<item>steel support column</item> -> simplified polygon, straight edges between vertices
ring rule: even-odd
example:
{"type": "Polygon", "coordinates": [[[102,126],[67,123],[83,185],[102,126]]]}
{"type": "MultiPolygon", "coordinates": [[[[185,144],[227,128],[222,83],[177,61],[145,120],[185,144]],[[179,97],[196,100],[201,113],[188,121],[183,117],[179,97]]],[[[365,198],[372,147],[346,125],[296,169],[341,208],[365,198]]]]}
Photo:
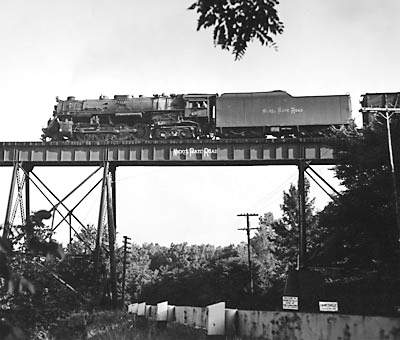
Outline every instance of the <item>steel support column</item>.
{"type": "Polygon", "coordinates": [[[114,221],[114,227],[116,231],[117,222],[116,224],[116,167],[115,165],[111,165],[110,167],[111,179],[112,198],[112,202],[114,221]]]}
{"type": "Polygon", "coordinates": [[[13,169],[10,188],[5,219],[5,220],[3,228],[3,233],[2,237],[5,241],[8,237],[8,236],[10,228],[10,217],[12,209],[14,194],[15,187],[18,169],[19,169],[19,164],[15,162],[13,169]]]}
{"type": "Polygon", "coordinates": [[[106,192],[107,188],[106,184],[109,166],[108,162],[104,163],[103,173],[101,193],[99,213],[97,230],[96,239],[95,258],[96,264],[96,268],[99,268],[101,257],[101,249],[102,241],[104,226],[104,211],[106,204],[106,192]]]}
{"type": "Polygon", "coordinates": [[[109,162],[105,162],[103,168],[103,172],[101,196],[96,239],[95,260],[95,267],[98,275],[100,273],[102,242],[104,227],[104,217],[107,212],[108,237],[109,245],[109,252],[108,252],[110,264],[110,284],[112,300],[112,307],[116,308],[118,303],[117,292],[117,279],[116,270],[115,247],[116,232],[115,223],[115,208],[114,204],[115,200],[114,196],[115,194],[115,184],[113,190],[113,182],[115,182],[115,167],[110,166],[109,162]]]}
{"type": "Polygon", "coordinates": [[[32,170],[32,167],[24,167],[25,171],[27,175],[25,175],[25,213],[26,219],[28,219],[30,215],[30,179],[29,175],[32,170]]]}
{"type": "Polygon", "coordinates": [[[115,230],[114,219],[115,221],[114,215],[113,200],[112,193],[111,174],[108,174],[107,179],[107,204],[108,226],[109,249],[110,271],[110,282],[112,298],[112,307],[116,308],[118,303],[117,294],[117,281],[116,270],[115,247],[115,230]]]}
{"type": "Polygon", "coordinates": [[[305,161],[300,161],[298,165],[299,176],[298,177],[298,202],[299,212],[298,216],[299,234],[299,268],[301,269],[306,266],[306,255],[307,257],[306,250],[307,246],[306,233],[306,207],[305,178],[304,174],[307,166],[305,161]]]}
{"type": "Polygon", "coordinates": [[[71,214],[68,215],[69,219],[69,244],[73,243],[72,242],[72,218],[71,214]]]}

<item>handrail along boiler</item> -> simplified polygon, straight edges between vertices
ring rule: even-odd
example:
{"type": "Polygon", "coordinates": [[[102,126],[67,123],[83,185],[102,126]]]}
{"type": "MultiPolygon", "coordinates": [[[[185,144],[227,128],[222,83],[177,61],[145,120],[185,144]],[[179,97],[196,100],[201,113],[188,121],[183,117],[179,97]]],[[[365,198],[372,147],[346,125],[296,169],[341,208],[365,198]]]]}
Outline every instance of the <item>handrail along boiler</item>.
{"type": "Polygon", "coordinates": [[[318,136],[331,126],[337,127],[348,124],[351,117],[350,95],[314,96],[294,97],[283,91],[268,92],[205,94],[154,95],[150,97],[122,95],[116,95],[112,100],[102,95],[98,99],[78,100],[74,97],[69,97],[65,100],[57,100],[52,117],[43,131],[42,141],[94,141],[125,140],[215,138],[287,137],[318,136]]]}

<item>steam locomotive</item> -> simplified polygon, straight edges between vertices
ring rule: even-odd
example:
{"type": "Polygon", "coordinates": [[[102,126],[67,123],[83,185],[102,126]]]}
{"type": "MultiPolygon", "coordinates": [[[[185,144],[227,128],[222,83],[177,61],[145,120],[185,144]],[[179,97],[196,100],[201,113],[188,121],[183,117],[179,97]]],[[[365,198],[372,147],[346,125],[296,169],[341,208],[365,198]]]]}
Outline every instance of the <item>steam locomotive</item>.
{"type": "Polygon", "coordinates": [[[78,100],[74,97],[69,97],[65,100],[57,100],[53,113],[53,117],[49,119],[47,127],[43,129],[42,141],[93,141],[128,140],[214,138],[249,138],[301,136],[315,136],[332,126],[337,127],[348,124],[351,117],[350,99],[348,95],[294,97],[283,91],[245,93],[205,94],[153,95],[152,97],[117,95],[112,99],[102,96],[98,99],[78,100]]]}

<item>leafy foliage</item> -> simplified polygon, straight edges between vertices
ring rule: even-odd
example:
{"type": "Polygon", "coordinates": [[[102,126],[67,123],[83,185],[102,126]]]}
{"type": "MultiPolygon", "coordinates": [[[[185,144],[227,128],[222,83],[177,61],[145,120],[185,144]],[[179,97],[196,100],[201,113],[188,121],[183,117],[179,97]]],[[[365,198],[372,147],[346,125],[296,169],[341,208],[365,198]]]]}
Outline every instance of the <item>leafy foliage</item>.
{"type": "MultiPolygon", "coordinates": [[[[399,255],[398,231],[396,226],[392,179],[391,175],[388,151],[386,126],[384,121],[378,118],[369,129],[365,130],[361,138],[345,141],[339,146],[338,155],[340,162],[335,169],[337,177],[346,188],[341,197],[328,205],[322,213],[320,218],[321,224],[330,230],[330,235],[325,244],[325,250],[320,252],[319,261],[325,264],[348,268],[359,269],[365,272],[378,270],[389,272],[398,267],[399,255]]],[[[396,168],[400,167],[400,135],[393,133],[392,140],[396,168]]],[[[400,118],[393,118],[391,125],[392,131],[400,131],[400,118]]],[[[400,185],[399,177],[397,175],[397,186],[400,185]]],[[[342,137],[340,132],[337,137],[342,137]]]]}
{"type": "Polygon", "coordinates": [[[214,27],[213,36],[214,44],[221,46],[222,49],[231,50],[231,48],[236,60],[240,59],[245,53],[248,43],[256,39],[263,45],[270,46],[276,46],[272,36],[283,33],[283,24],[279,18],[276,7],[280,3],[276,0],[198,0],[189,7],[190,10],[195,10],[199,15],[198,19],[197,30],[202,28],[206,29],[210,27],[214,27]]]}
{"type": "Polygon", "coordinates": [[[222,300],[233,306],[244,305],[249,298],[249,278],[246,251],[246,246],[242,244],[237,246],[217,247],[210,245],[190,245],[183,244],[173,244],[169,247],[162,247],[156,244],[146,244],[141,247],[133,246],[132,253],[132,263],[129,269],[129,280],[128,289],[133,299],[154,302],[167,299],[170,303],[179,304],[206,305],[222,300]]]}
{"type": "MultiPolygon", "coordinates": [[[[257,308],[264,309],[267,305],[271,308],[280,308],[280,296],[282,292],[287,270],[295,265],[298,251],[298,232],[297,228],[298,204],[297,189],[292,185],[288,192],[284,193],[282,208],[284,213],[282,219],[275,220],[270,212],[260,219],[260,229],[251,240],[251,245],[252,266],[255,290],[253,297],[250,291],[249,272],[247,254],[247,244],[232,245],[224,247],[217,247],[210,245],[203,245],[173,244],[169,247],[164,247],[157,244],[145,244],[141,247],[137,245],[132,246],[131,264],[128,270],[128,290],[132,300],[154,303],[167,299],[171,304],[184,305],[198,305],[202,306],[223,300],[229,306],[237,308],[257,308]]],[[[308,227],[308,235],[311,240],[310,249],[319,241],[316,234],[317,224],[313,206],[314,201],[308,197],[309,183],[306,187],[306,208],[308,227]]]]}
{"type": "MultiPolygon", "coordinates": [[[[52,325],[58,317],[63,317],[76,310],[88,308],[85,298],[68,288],[65,282],[76,287],[91,297],[99,295],[98,283],[95,277],[91,259],[80,254],[77,258],[70,250],[65,258],[62,246],[52,240],[46,241],[52,230],[41,221],[48,215],[41,211],[29,217],[25,225],[13,227],[7,240],[2,239],[0,253],[1,259],[0,303],[4,319],[0,324],[0,328],[5,327],[9,334],[23,334],[22,329],[27,334],[34,334],[44,331],[52,325]]],[[[71,249],[76,250],[82,249],[84,245],[72,244],[71,249]]]]}
{"type": "MultiPolygon", "coordinates": [[[[269,277],[278,280],[283,281],[288,270],[296,268],[299,243],[299,229],[298,224],[299,212],[298,191],[296,187],[292,184],[287,192],[283,192],[282,219],[274,220],[271,213],[265,215],[260,221],[260,231],[257,233],[252,242],[260,260],[265,263],[263,267],[269,267],[271,271],[269,277]]],[[[314,200],[309,197],[309,183],[306,179],[305,184],[306,203],[305,207],[306,221],[306,231],[308,252],[311,253],[317,248],[325,234],[325,230],[319,227],[317,214],[315,213],[314,200]]]]}

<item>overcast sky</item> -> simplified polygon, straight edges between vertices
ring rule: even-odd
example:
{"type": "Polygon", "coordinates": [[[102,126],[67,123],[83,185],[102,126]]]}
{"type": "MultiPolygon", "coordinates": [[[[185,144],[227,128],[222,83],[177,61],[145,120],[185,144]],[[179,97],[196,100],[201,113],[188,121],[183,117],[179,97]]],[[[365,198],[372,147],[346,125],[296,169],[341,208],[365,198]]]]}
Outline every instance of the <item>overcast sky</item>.
{"type": "MultiPolygon", "coordinates": [[[[79,99],[96,98],[100,95],[171,93],[213,93],[282,90],[294,95],[352,94],[353,117],[359,122],[358,104],[360,95],[366,92],[399,91],[400,64],[398,58],[400,48],[397,39],[400,33],[400,2],[396,0],[282,0],[278,10],[286,31],[277,39],[278,51],[252,43],[242,61],[235,62],[232,55],[213,46],[211,31],[196,32],[196,14],[186,9],[192,1],[176,0],[137,1],[133,0],[37,1],[2,0],[0,4],[0,92],[2,96],[0,134],[2,141],[37,141],[52,111],[56,96],[63,98],[72,94],[79,99]]],[[[162,244],[177,242],[228,244],[244,240],[245,235],[235,229],[244,223],[235,214],[243,212],[263,213],[271,210],[278,216],[283,190],[298,179],[296,167],[211,168],[118,168],[117,173],[118,228],[120,235],[130,235],[137,242],[158,242],[162,244]]],[[[61,197],[73,183],[78,183],[90,169],[37,168],[36,172],[49,182],[61,197]]],[[[3,167],[0,171],[0,219],[4,220],[11,170],[3,167]]],[[[83,223],[97,223],[97,203],[95,195],[82,210],[83,223]]],[[[328,200],[318,188],[313,187],[312,193],[317,196],[317,205],[320,209],[328,200]]],[[[44,201],[35,198],[31,209],[48,208],[44,201]]],[[[328,169],[318,169],[335,184],[328,169]]]]}

